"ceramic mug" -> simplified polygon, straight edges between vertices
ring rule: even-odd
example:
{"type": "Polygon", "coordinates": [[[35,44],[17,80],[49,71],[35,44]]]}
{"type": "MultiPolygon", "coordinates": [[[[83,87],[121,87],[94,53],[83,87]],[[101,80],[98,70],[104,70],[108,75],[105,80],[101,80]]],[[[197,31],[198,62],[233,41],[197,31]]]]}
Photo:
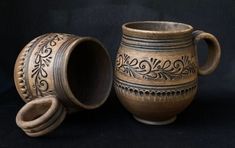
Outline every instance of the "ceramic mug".
{"type": "Polygon", "coordinates": [[[213,35],[202,31],[193,31],[193,27],[183,23],[159,21],[144,21],[142,22],[132,22],[124,24],[122,27],[123,34],[121,43],[116,58],[114,84],[117,96],[126,109],[134,115],[135,119],[143,123],[155,125],[162,125],[171,123],[176,120],[176,115],[183,111],[191,102],[196,94],[197,88],[198,75],[207,75],[212,73],[216,68],[220,60],[221,51],[219,43],[213,35]],[[208,49],[208,58],[206,63],[201,66],[198,65],[197,48],[197,42],[201,40],[207,41],[208,49]]]}
{"type": "Polygon", "coordinates": [[[74,35],[61,33],[48,33],[34,39],[23,48],[18,57],[15,64],[14,77],[16,87],[19,94],[26,104],[18,113],[16,117],[16,123],[26,134],[32,137],[42,136],[50,132],[58,126],[59,126],[64,119],[66,114],[78,111],[84,109],[94,109],[102,105],[107,98],[110,92],[112,84],[112,68],[110,56],[107,51],[99,41],[90,37],[79,37],[74,35]]]}

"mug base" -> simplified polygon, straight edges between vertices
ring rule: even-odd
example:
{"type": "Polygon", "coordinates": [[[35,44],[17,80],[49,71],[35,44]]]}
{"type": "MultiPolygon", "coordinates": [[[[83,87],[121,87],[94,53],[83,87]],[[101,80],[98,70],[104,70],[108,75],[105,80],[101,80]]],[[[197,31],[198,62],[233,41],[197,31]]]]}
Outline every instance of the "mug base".
{"type": "Polygon", "coordinates": [[[177,116],[175,116],[167,120],[161,121],[151,121],[139,118],[140,117],[133,116],[136,120],[142,123],[150,125],[167,125],[172,123],[176,120],[177,116]]]}

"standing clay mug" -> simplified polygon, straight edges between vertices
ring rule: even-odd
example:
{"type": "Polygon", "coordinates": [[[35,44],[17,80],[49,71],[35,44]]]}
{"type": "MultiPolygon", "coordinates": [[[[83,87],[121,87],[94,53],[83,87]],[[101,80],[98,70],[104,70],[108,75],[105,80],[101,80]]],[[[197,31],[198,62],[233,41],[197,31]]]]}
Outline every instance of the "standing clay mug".
{"type": "Polygon", "coordinates": [[[121,43],[116,57],[115,74],[114,84],[117,96],[126,109],[133,114],[134,118],[142,123],[156,125],[162,125],[171,123],[176,120],[176,115],[183,111],[192,101],[197,91],[198,75],[207,75],[213,72],[216,68],[219,62],[221,53],[220,46],[216,38],[211,34],[201,31],[194,31],[192,26],[185,24],[173,22],[143,21],[145,22],[133,22],[127,23],[122,26],[123,34],[121,43]],[[208,58],[206,63],[202,66],[198,65],[197,49],[196,45],[199,40],[207,41],[208,49],[208,58]]]}
{"type": "Polygon", "coordinates": [[[58,126],[59,126],[64,119],[66,114],[85,109],[94,109],[102,105],[108,97],[112,84],[112,67],[110,57],[107,51],[98,40],[90,37],[79,37],[71,34],[53,33],[49,33],[36,38],[26,45],[20,53],[16,61],[14,72],[14,79],[17,90],[22,99],[27,103],[18,113],[16,117],[16,123],[26,134],[32,137],[40,136],[49,133],[58,126]]]}

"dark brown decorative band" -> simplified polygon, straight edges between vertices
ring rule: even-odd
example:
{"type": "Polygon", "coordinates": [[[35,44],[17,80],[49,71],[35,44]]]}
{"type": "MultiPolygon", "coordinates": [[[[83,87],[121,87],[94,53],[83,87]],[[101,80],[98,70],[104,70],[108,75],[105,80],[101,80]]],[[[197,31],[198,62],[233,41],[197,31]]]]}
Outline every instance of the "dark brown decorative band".
{"type": "Polygon", "coordinates": [[[189,83],[176,86],[153,86],[147,85],[137,84],[126,82],[116,78],[114,81],[114,85],[117,92],[120,93],[131,95],[134,95],[138,97],[142,97],[142,101],[147,100],[147,97],[151,97],[148,99],[153,99],[154,101],[170,101],[170,99],[174,99],[174,97],[179,97],[183,95],[193,95],[196,93],[197,87],[197,81],[193,81],[189,83]],[[156,100],[156,96],[159,99],[157,100],[156,100]]]}
{"type": "Polygon", "coordinates": [[[177,80],[191,75],[195,73],[197,68],[196,65],[189,56],[183,56],[180,58],[173,61],[172,60],[168,60],[162,61],[158,59],[154,58],[148,58],[138,59],[134,57],[130,57],[129,55],[125,54],[117,54],[116,63],[116,71],[117,71],[131,77],[137,78],[143,78],[146,80],[160,80],[158,79],[167,80],[177,80]]]}
{"type": "Polygon", "coordinates": [[[36,38],[29,43],[24,48],[22,52],[21,57],[17,57],[19,58],[19,65],[17,74],[18,78],[17,77],[20,88],[21,96],[22,96],[24,100],[29,101],[32,99],[32,94],[29,88],[27,87],[29,86],[28,79],[28,75],[26,73],[28,69],[29,59],[30,55],[31,57],[32,52],[36,46],[47,34],[40,36],[36,38]]]}
{"type": "Polygon", "coordinates": [[[142,49],[159,50],[177,49],[179,49],[191,46],[192,44],[192,35],[179,38],[171,39],[154,39],[156,40],[150,39],[145,39],[133,37],[125,35],[123,35],[122,38],[121,44],[128,47],[136,48],[140,50],[142,49]]]}

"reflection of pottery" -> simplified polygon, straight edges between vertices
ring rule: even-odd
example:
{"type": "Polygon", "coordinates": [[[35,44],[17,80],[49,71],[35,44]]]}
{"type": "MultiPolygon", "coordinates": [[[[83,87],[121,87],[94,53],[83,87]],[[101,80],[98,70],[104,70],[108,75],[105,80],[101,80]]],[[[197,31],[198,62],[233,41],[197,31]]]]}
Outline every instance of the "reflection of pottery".
{"type": "Polygon", "coordinates": [[[176,115],[184,110],[192,101],[197,91],[197,77],[198,73],[202,75],[210,74],[218,65],[220,57],[220,47],[216,38],[211,34],[200,31],[196,31],[192,32],[193,28],[189,25],[171,22],[134,22],[125,24],[122,26],[123,32],[122,40],[116,57],[115,74],[114,84],[117,95],[121,102],[134,116],[137,120],[143,123],[158,125],[168,124],[172,122],[176,119],[176,115]],[[195,43],[203,38],[207,42],[209,49],[207,62],[203,67],[198,67],[197,53],[195,43]]]}
{"type": "Polygon", "coordinates": [[[98,107],[104,103],[108,96],[112,85],[112,67],[110,58],[106,49],[102,46],[100,42],[93,38],[87,37],[80,37],[68,34],[54,33],[50,33],[38,37],[25,46],[19,55],[15,64],[14,79],[17,90],[22,99],[27,103],[18,113],[16,119],[17,124],[30,136],[40,136],[49,132],[58,126],[64,119],[66,112],[72,112],[84,109],[93,109],[98,107]]]}

